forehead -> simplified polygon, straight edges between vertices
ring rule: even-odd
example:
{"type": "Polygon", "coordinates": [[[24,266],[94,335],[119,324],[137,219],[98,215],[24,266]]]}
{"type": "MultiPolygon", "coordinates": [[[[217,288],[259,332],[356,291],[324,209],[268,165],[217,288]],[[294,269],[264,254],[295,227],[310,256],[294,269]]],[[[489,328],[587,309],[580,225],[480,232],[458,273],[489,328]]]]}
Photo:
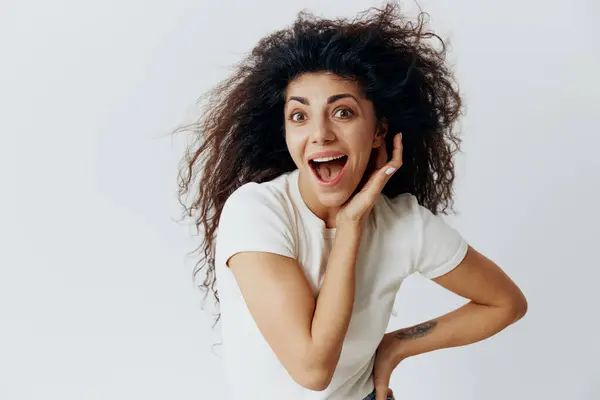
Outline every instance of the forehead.
{"type": "Polygon", "coordinates": [[[358,83],[329,72],[315,72],[313,73],[305,73],[300,75],[289,82],[286,91],[286,100],[291,96],[316,97],[326,97],[335,94],[345,92],[353,94],[359,99],[363,98],[361,89],[358,83]]]}

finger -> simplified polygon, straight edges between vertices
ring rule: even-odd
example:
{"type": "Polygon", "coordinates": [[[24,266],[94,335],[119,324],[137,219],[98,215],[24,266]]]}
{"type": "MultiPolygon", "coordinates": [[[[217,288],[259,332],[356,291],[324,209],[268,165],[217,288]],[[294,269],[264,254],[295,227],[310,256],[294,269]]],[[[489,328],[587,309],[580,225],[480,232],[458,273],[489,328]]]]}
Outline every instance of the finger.
{"type": "Polygon", "coordinates": [[[402,150],[403,148],[401,138],[401,132],[400,134],[395,135],[393,141],[394,147],[392,160],[384,165],[384,167],[374,170],[366,182],[363,186],[361,191],[367,192],[371,192],[370,194],[374,196],[378,195],[383,189],[383,188],[393,173],[402,166],[402,150]]]}
{"type": "Polygon", "coordinates": [[[364,186],[363,191],[368,192],[372,195],[378,195],[383,189],[386,183],[397,170],[401,165],[401,163],[394,162],[390,161],[392,162],[387,163],[384,167],[374,171],[364,186]]]}
{"type": "Polygon", "coordinates": [[[402,135],[403,134],[399,133],[394,136],[393,142],[394,146],[391,160],[388,163],[391,167],[400,168],[403,162],[402,157],[403,150],[402,135]]]}
{"type": "Polygon", "coordinates": [[[375,171],[368,181],[365,184],[360,193],[364,195],[372,205],[376,200],[381,193],[385,185],[392,175],[395,170],[394,168],[389,168],[393,171],[389,175],[385,173],[387,172],[385,167],[381,169],[376,171],[375,171]]]}
{"type": "Polygon", "coordinates": [[[383,168],[377,169],[372,172],[369,178],[363,187],[362,192],[366,192],[370,193],[374,195],[379,193],[383,188],[391,176],[395,172],[395,168],[387,166],[383,168]],[[385,174],[387,170],[389,173],[385,174]]]}
{"type": "Polygon", "coordinates": [[[378,169],[382,168],[387,162],[388,160],[387,151],[385,141],[383,144],[379,146],[376,150],[376,155],[375,168],[378,169]]]}

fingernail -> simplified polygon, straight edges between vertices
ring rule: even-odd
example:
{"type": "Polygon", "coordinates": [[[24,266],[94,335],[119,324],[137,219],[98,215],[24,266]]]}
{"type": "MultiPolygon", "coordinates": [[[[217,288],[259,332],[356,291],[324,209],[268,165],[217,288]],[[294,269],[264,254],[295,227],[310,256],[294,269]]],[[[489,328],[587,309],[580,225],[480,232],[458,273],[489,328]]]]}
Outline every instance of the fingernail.
{"type": "Polygon", "coordinates": [[[385,172],[385,174],[390,175],[396,170],[395,168],[392,167],[388,168],[385,172]]]}
{"type": "Polygon", "coordinates": [[[399,133],[400,139],[402,139],[402,133],[401,132],[399,133]]]}

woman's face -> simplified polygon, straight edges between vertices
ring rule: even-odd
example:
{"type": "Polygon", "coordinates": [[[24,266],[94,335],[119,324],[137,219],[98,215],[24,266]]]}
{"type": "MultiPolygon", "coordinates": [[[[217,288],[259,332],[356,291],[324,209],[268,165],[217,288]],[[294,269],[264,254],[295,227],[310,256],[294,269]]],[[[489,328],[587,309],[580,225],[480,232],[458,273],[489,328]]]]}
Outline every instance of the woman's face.
{"type": "MultiPolygon", "coordinates": [[[[358,84],[341,78],[335,74],[325,72],[321,73],[305,73],[290,82],[287,88],[284,110],[286,142],[289,151],[300,172],[300,181],[301,189],[309,192],[308,196],[314,201],[316,207],[335,208],[345,203],[355,190],[360,182],[370,159],[372,149],[378,146],[380,139],[374,143],[378,125],[373,105],[371,101],[363,97],[358,84]],[[329,158],[343,156],[335,160],[329,158]],[[317,161],[312,161],[315,156],[317,161]]],[[[384,131],[388,126],[382,125],[384,131]]]]}

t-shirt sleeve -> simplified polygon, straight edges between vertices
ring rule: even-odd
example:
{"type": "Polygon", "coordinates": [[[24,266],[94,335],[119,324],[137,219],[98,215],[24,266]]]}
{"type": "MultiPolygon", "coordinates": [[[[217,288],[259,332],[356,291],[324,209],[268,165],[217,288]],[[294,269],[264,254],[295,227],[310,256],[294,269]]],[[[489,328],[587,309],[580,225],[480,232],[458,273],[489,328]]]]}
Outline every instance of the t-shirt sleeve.
{"type": "Polygon", "coordinates": [[[418,215],[416,219],[417,223],[417,254],[413,272],[417,272],[426,278],[431,279],[441,276],[455,268],[463,260],[468,248],[468,242],[461,236],[459,232],[447,223],[440,214],[436,215],[431,212],[428,208],[417,204],[418,215]]]}
{"type": "Polygon", "coordinates": [[[291,227],[291,222],[278,198],[266,188],[256,183],[248,183],[236,190],[225,202],[220,218],[216,235],[215,263],[219,265],[226,264],[231,256],[243,251],[256,251],[272,253],[294,258],[294,250],[291,227]]]}

